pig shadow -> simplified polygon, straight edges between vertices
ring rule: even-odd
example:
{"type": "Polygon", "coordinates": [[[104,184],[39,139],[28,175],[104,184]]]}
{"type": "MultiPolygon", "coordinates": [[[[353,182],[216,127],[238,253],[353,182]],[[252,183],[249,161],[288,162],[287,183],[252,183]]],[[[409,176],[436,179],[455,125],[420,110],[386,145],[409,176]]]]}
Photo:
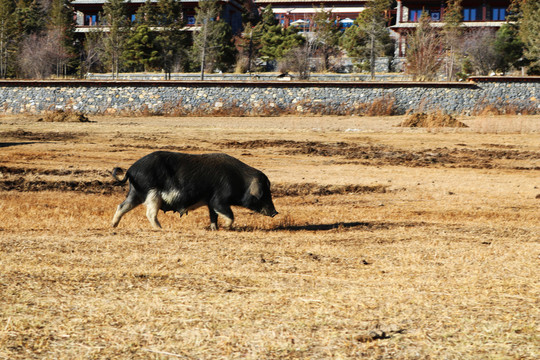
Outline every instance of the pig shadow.
{"type": "Polygon", "coordinates": [[[24,145],[34,144],[37,142],[0,142],[0,148],[15,146],[24,145]]]}
{"type": "Polygon", "coordinates": [[[425,225],[425,223],[403,223],[381,222],[335,222],[337,223],[321,224],[289,225],[280,225],[275,227],[264,229],[257,228],[250,226],[236,226],[231,230],[236,231],[267,231],[265,232],[284,231],[296,232],[303,231],[326,231],[360,229],[372,231],[375,230],[384,230],[399,227],[412,227],[425,225]]]}
{"type": "MultiPolygon", "coordinates": [[[[330,231],[337,230],[362,229],[371,231],[376,230],[386,230],[398,227],[407,228],[411,227],[424,226],[429,225],[424,222],[335,222],[337,223],[321,224],[289,225],[282,225],[272,228],[264,230],[269,232],[278,231],[290,231],[294,232],[299,231],[330,231]]],[[[236,228],[240,231],[248,231],[255,230],[248,227],[236,228]]]]}
{"type": "Polygon", "coordinates": [[[336,222],[338,223],[324,224],[318,224],[296,225],[282,226],[278,226],[271,230],[278,231],[328,231],[338,229],[363,228],[370,228],[370,229],[374,227],[374,223],[364,222],[336,222]]]}

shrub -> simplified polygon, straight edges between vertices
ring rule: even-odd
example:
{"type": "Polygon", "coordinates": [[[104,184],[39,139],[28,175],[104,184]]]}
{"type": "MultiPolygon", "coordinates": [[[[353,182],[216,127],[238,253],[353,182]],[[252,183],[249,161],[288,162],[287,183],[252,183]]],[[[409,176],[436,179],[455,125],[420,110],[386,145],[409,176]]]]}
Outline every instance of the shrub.
{"type": "Polygon", "coordinates": [[[38,121],[53,122],[91,122],[86,115],[79,111],[69,110],[56,110],[54,111],[48,111],[45,113],[43,118],[38,119],[38,121]]]}

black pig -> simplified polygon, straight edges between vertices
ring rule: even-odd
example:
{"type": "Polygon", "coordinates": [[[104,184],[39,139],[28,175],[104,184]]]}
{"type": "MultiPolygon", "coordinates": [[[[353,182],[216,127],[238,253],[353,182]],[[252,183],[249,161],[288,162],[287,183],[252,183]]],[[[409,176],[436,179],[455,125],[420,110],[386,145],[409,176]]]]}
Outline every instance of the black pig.
{"type": "Polygon", "coordinates": [[[147,208],[146,216],[154,228],[162,228],[156,216],[159,210],[179,212],[181,216],[189,211],[206,205],[209,210],[211,229],[218,230],[217,220],[218,214],[225,218],[225,227],[229,228],[235,219],[230,206],[241,206],[271,217],[277,215],[271,196],[269,180],[264,173],[228,155],[219,153],[196,155],[162,151],[157,151],[143,157],[134,163],[126,172],[124,178],[120,180],[117,175],[122,169],[114,168],[112,174],[119,186],[129,180],[130,187],[127,197],[118,207],[112,222],[113,227],[117,226],[123,215],[137,206],[144,203],[147,208]]]}

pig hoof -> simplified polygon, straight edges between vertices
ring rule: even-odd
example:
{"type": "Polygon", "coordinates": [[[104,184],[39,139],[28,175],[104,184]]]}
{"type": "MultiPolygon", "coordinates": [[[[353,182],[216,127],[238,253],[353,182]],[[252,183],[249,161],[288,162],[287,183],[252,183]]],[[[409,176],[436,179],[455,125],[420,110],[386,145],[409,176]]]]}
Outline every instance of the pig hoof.
{"type": "Polygon", "coordinates": [[[210,230],[212,231],[216,231],[218,229],[217,224],[212,223],[210,226],[210,230]]]}

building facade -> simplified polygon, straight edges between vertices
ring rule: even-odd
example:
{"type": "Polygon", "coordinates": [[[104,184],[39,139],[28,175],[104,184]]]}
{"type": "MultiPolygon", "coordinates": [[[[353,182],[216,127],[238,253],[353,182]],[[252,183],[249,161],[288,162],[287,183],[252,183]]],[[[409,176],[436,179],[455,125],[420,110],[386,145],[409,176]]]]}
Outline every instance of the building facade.
{"type": "MultiPolygon", "coordinates": [[[[71,3],[75,11],[76,15],[77,32],[87,32],[97,28],[107,26],[103,22],[100,17],[103,12],[103,6],[106,0],[73,0],[71,3]]],[[[221,18],[231,25],[234,34],[242,29],[242,6],[238,0],[219,0],[222,6],[221,18]]],[[[188,29],[194,27],[195,23],[196,8],[199,2],[198,0],[177,0],[182,4],[183,14],[187,24],[188,29]]],[[[133,22],[140,6],[144,4],[147,0],[130,0],[125,2],[128,12],[128,16],[133,22]]],[[[150,0],[154,3],[157,3],[157,0],[150,0]]]]}
{"type": "MultiPolygon", "coordinates": [[[[444,23],[446,0],[397,0],[397,6],[396,21],[394,25],[390,27],[397,35],[396,56],[401,57],[405,56],[407,45],[407,35],[411,33],[418,26],[418,22],[423,13],[427,13],[430,17],[434,27],[442,27],[444,23]]],[[[462,16],[463,26],[468,29],[481,28],[490,28],[496,30],[502,26],[506,21],[507,14],[510,0],[463,0],[462,5],[462,16]]]]}

